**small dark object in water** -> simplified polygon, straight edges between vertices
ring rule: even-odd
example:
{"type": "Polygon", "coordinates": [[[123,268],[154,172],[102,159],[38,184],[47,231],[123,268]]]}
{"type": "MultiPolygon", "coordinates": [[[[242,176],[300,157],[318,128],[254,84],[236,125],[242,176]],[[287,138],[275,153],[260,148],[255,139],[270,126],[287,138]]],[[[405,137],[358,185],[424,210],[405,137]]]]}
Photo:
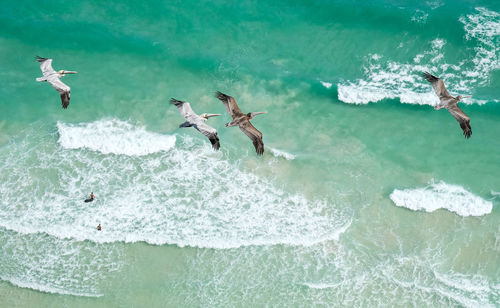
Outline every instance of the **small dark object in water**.
{"type": "Polygon", "coordinates": [[[101,229],[101,224],[100,224],[97,226],[97,230],[100,231],[101,231],[102,227],[101,229]]]}

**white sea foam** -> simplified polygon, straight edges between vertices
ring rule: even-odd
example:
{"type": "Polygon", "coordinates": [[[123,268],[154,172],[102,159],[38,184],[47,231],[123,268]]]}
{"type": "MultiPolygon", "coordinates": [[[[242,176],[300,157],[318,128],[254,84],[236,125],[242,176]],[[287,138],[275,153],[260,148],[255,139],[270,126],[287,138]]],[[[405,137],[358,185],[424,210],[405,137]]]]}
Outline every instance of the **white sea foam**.
{"type": "Polygon", "coordinates": [[[494,285],[490,286],[488,279],[480,275],[466,275],[458,273],[439,273],[438,271],[434,271],[435,276],[439,284],[435,291],[452,299],[466,307],[496,307],[491,302],[490,295],[495,293],[494,290],[494,285]]]}
{"type": "MultiPolygon", "coordinates": [[[[364,77],[353,81],[346,81],[338,84],[338,98],[341,102],[356,104],[365,104],[382,100],[399,98],[402,103],[436,105],[438,100],[429,84],[421,76],[422,72],[427,71],[433,73],[446,80],[448,90],[452,93],[469,94],[474,87],[487,85],[490,71],[500,68],[500,46],[499,42],[500,14],[484,8],[477,8],[478,13],[465,16],[458,19],[463,23],[466,34],[465,38],[476,43],[474,58],[464,60],[457,64],[446,63],[443,48],[447,42],[443,39],[437,38],[429,43],[429,49],[413,58],[413,63],[400,63],[392,61],[381,61],[381,55],[369,55],[365,58],[367,63],[364,69],[364,77]]],[[[463,103],[469,104],[471,103],[482,104],[485,100],[472,99],[464,99],[463,103]]]]}
{"type": "Polygon", "coordinates": [[[287,152],[280,150],[272,148],[270,148],[270,152],[276,157],[282,157],[286,159],[287,160],[292,160],[296,158],[296,156],[287,152]]]}
{"type": "Polygon", "coordinates": [[[339,283],[318,283],[306,282],[302,284],[312,289],[325,289],[338,287],[341,284],[339,283]]]}
{"type": "MultiPolygon", "coordinates": [[[[175,244],[181,246],[191,246],[217,248],[229,248],[252,245],[312,245],[321,241],[336,240],[348,222],[335,206],[324,200],[311,201],[299,193],[287,193],[269,181],[239,170],[238,166],[225,160],[223,152],[214,152],[206,142],[197,143],[181,135],[177,146],[159,154],[140,157],[125,155],[104,155],[97,157],[90,152],[61,147],[50,148],[50,140],[40,140],[34,143],[25,142],[1,149],[0,162],[5,170],[0,176],[0,226],[25,234],[41,232],[57,237],[98,242],[128,242],[145,241],[152,244],[175,244]],[[93,203],[83,203],[83,199],[92,190],[97,197],[93,203]],[[98,233],[95,228],[100,222],[104,229],[98,233]],[[28,168],[23,162],[30,160],[28,168]]],[[[78,144],[80,136],[84,135],[86,140],[96,140],[104,134],[99,130],[93,135],[91,128],[118,125],[116,120],[105,120],[91,123],[74,125],[77,130],[65,129],[70,126],[59,122],[60,134],[78,144]]],[[[134,145],[151,133],[127,123],[120,123],[120,131],[127,136],[127,144],[134,145]],[[130,133],[139,130],[140,134],[130,133]]],[[[120,135],[115,132],[112,138],[119,139],[120,135]]],[[[151,149],[155,144],[146,144],[151,149]]],[[[138,153],[129,149],[127,153],[138,153]]]]}
{"type": "Polygon", "coordinates": [[[424,12],[425,11],[419,10],[417,9],[414,13],[411,19],[411,20],[416,22],[419,23],[424,23],[427,21],[428,13],[424,12]]]}
{"type": "Polygon", "coordinates": [[[419,255],[417,256],[405,256],[397,257],[393,260],[385,261],[378,265],[378,269],[376,273],[381,272],[384,278],[393,284],[391,291],[399,289],[404,289],[412,302],[421,300],[425,303],[439,303],[456,306],[455,305],[466,307],[495,307],[494,303],[499,294],[495,289],[495,283],[491,284],[487,277],[480,275],[463,274],[451,271],[445,272],[438,270],[438,265],[441,260],[435,260],[431,261],[432,257],[419,255]]]}
{"type": "Polygon", "coordinates": [[[15,277],[11,277],[0,275],[0,279],[7,281],[16,286],[22,288],[26,288],[47,293],[51,293],[58,294],[78,296],[87,297],[99,297],[103,296],[102,294],[84,293],[69,291],[63,288],[56,288],[48,286],[47,285],[35,282],[26,282],[25,280],[15,277]]]}
{"type": "Polygon", "coordinates": [[[477,8],[478,14],[471,14],[460,18],[460,22],[464,23],[464,28],[466,32],[466,39],[471,40],[476,40],[481,43],[475,48],[476,56],[473,60],[474,66],[471,68],[463,72],[464,75],[470,77],[480,85],[486,85],[488,81],[488,75],[491,70],[500,69],[500,57],[499,53],[500,47],[500,14],[485,8],[477,8]]]}
{"type": "Polygon", "coordinates": [[[65,240],[52,237],[42,234],[21,234],[1,229],[0,236],[0,244],[2,248],[0,252],[0,279],[7,281],[19,287],[32,289],[44,292],[90,297],[98,297],[103,295],[99,288],[99,280],[105,279],[108,274],[121,268],[116,248],[89,242],[77,242],[73,240],[65,240]]]}
{"type": "Polygon", "coordinates": [[[492,212],[492,203],[472,194],[460,186],[447,184],[443,182],[439,183],[432,183],[428,186],[423,188],[401,190],[395,189],[390,195],[391,200],[398,206],[407,208],[413,210],[424,210],[428,212],[432,212],[441,208],[454,212],[461,216],[481,216],[492,212]]]}
{"type": "Polygon", "coordinates": [[[320,82],[325,88],[330,89],[332,85],[332,83],[328,82],[320,81],[320,82]]]}
{"type": "Polygon", "coordinates": [[[134,126],[127,122],[113,119],[88,123],[76,124],[66,124],[58,121],[57,125],[59,136],[59,143],[64,147],[68,149],[73,149],[86,148],[106,154],[112,153],[118,154],[142,156],[161,151],[167,151],[175,146],[175,136],[162,135],[146,131],[144,127],[140,127],[134,126]]]}

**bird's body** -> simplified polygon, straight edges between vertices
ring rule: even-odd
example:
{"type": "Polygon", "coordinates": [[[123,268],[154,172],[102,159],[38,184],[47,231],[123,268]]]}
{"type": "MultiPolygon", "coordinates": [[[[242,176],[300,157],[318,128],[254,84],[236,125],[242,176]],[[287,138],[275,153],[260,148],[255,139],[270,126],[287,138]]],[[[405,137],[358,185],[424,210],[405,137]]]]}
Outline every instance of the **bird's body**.
{"type": "Polygon", "coordinates": [[[205,113],[200,116],[195,113],[188,102],[180,101],[173,98],[169,101],[177,107],[180,113],[186,120],[186,121],[178,127],[188,127],[193,127],[207,137],[211,141],[212,146],[215,150],[219,150],[220,146],[220,142],[217,134],[217,130],[205,123],[209,117],[215,116],[219,116],[221,114],[207,114],[205,113]]]}
{"type": "Polygon", "coordinates": [[[60,79],[67,74],[73,74],[78,73],[73,71],[67,71],[61,70],[57,72],[52,68],[52,59],[44,58],[37,56],[36,59],[40,64],[40,68],[42,72],[43,77],[36,78],[36,81],[41,82],[46,81],[50,83],[60,94],[62,106],[65,110],[68,106],[70,101],[70,87],[63,83],[60,79]]]}
{"type": "Polygon", "coordinates": [[[450,112],[459,123],[463,131],[465,138],[470,138],[472,133],[470,123],[470,118],[458,107],[458,103],[463,97],[459,95],[455,97],[451,96],[444,86],[443,80],[426,72],[422,75],[426,80],[430,82],[434,90],[440,101],[438,105],[434,107],[436,111],[437,110],[445,108],[450,112]]]}
{"type": "Polygon", "coordinates": [[[255,128],[250,122],[256,115],[266,113],[264,112],[254,112],[245,114],[241,111],[233,97],[227,95],[217,91],[216,96],[217,98],[222,101],[227,111],[231,116],[233,120],[229,123],[226,124],[226,127],[235,126],[239,126],[240,130],[248,136],[252,141],[258,155],[262,155],[264,151],[264,144],[262,138],[262,133],[255,128]]]}

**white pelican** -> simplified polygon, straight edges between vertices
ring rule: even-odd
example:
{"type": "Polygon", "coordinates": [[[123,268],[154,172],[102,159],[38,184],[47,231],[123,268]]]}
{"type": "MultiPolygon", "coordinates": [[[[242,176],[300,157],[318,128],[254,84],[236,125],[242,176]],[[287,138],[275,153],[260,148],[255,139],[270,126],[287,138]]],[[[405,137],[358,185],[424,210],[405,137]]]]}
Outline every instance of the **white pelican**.
{"type": "Polygon", "coordinates": [[[68,106],[70,101],[70,87],[63,83],[60,79],[67,74],[76,74],[76,71],[71,71],[59,70],[57,73],[52,67],[52,59],[44,58],[37,56],[36,59],[40,63],[40,67],[43,74],[43,77],[36,78],[36,81],[40,82],[45,81],[49,82],[60,94],[62,106],[65,110],[68,106]]]}
{"type": "Polygon", "coordinates": [[[189,102],[186,102],[171,98],[170,102],[175,105],[178,109],[180,113],[187,121],[183,123],[179,126],[180,128],[187,127],[193,127],[207,137],[211,141],[212,146],[215,150],[219,150],[220,144],[216,129],[213,128],[205,123],[209,117],[220,116],[220,114],[210,114],[204,113],[200,116],[195,113],[192,109],[189,102]]]}

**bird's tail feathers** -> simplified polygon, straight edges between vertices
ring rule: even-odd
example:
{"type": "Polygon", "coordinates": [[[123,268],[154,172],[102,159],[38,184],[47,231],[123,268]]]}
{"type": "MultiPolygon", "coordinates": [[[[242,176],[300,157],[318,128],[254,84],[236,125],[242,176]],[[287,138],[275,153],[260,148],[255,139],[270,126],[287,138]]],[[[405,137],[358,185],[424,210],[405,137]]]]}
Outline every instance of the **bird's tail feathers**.
{"type": "Polygon", "coordinates": [[[210,137],[209,138],[210,141],[214,150],[219,150],[220,148],[220,141],[217,134],[218,133],[214,133],[216,134],[210,137]]]}

